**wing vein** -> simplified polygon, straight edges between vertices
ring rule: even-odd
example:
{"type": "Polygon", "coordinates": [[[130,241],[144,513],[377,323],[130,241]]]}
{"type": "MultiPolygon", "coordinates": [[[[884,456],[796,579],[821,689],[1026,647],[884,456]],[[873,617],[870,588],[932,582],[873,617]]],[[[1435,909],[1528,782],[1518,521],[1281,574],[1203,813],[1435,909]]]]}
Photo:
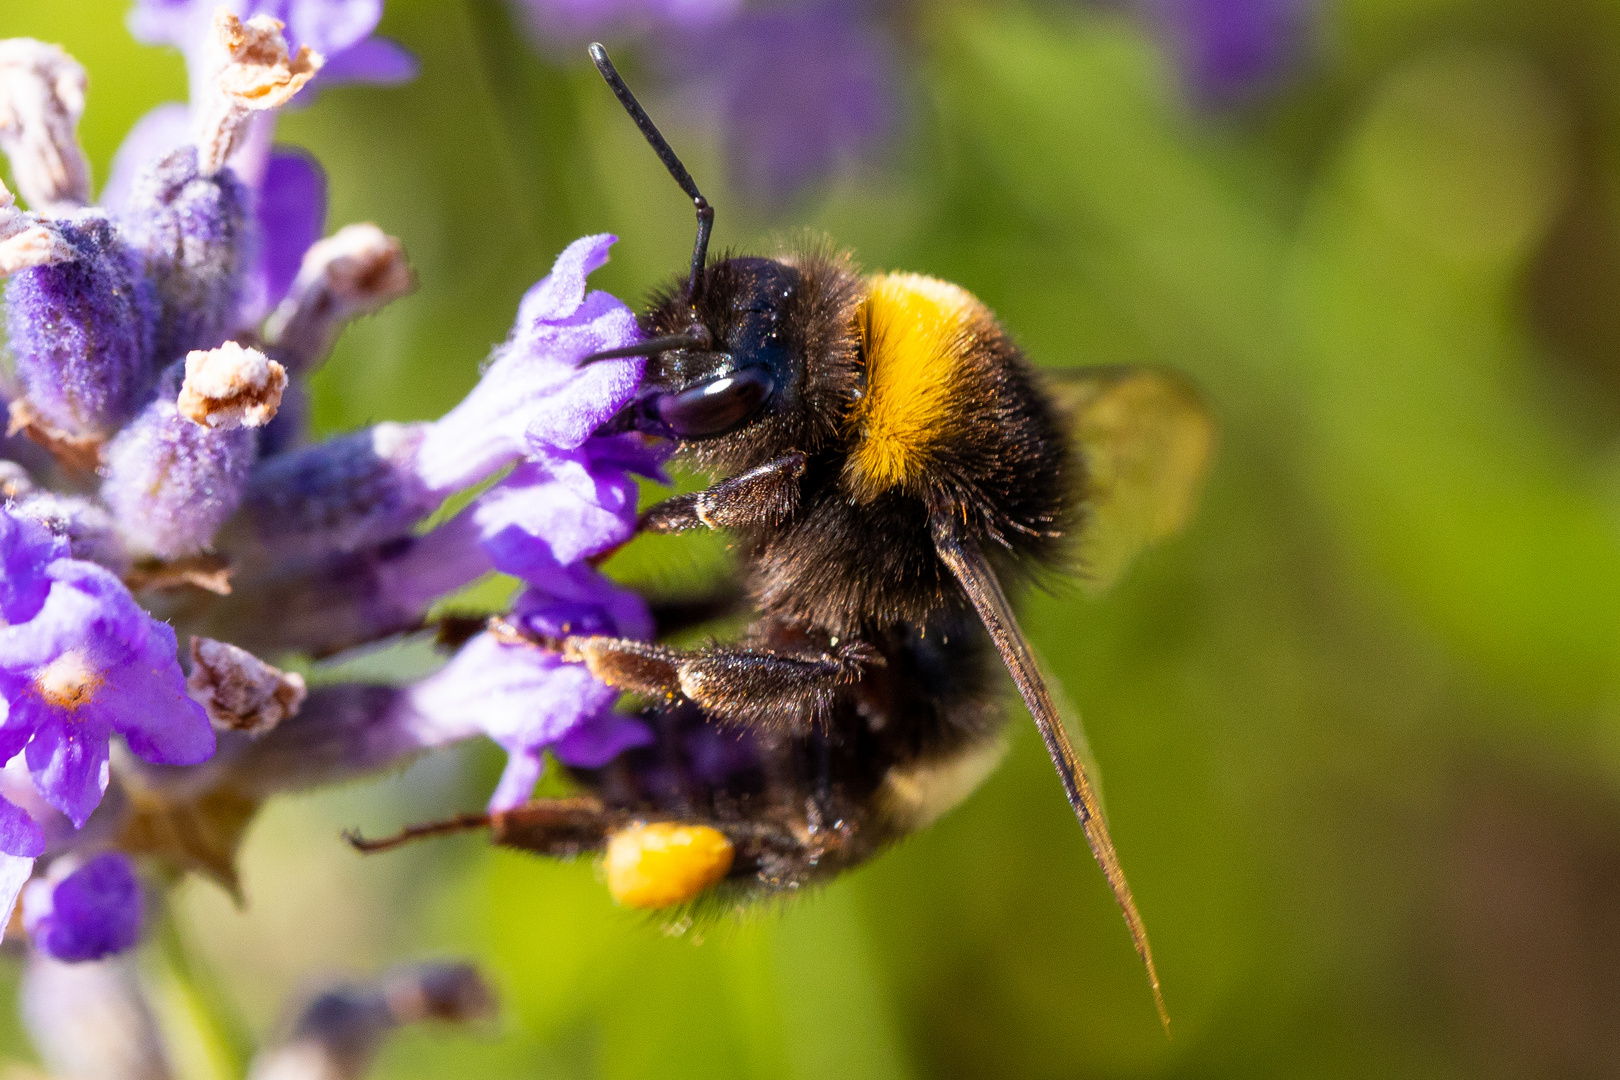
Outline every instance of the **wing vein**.
{"type": "Polygon", "coordinates": [[[949,513],[936,512],[931,519],[933,538],[940,557],[958,579],[988,631],[1035,722],[1094,855],[1122,911],[1134,945],[1145,966],[1159,1016],[1168,1032],[1169,1021],[1146,930],[1106,825],[1092,782],[1074,749],[1005,593],[978,545],[959,531],[949,513]]]}

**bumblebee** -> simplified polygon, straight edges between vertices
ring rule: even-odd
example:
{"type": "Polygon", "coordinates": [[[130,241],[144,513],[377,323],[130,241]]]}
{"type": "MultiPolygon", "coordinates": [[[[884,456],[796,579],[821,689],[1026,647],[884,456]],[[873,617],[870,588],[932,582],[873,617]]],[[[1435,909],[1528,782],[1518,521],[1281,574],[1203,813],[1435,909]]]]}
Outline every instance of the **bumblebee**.
{"type": "Polygon", "coordinates": [[[707,258],[715,212],[600,47],[591,45],[592,60],[697,211],[698,233],[689,270],[653,300],[641,319],[644,341],[581,361],[640,354],[649,358],[640,395],[604,428],[669,437],[684,460],[721,480],[651,506],[639,523],[646,533],[727,530],[739,551],[740,579],[697,602],[656,606],[660,637],[742,607],[753,613],[741,640],[687,651],[657,642],[592,636],[530,642],[584,663],[600,680],[653,701],[642,713],[659,738],[595,770],[574,770],[583,797],[536,801],[512,811],[420,827],[366,849],[456,828],[488,827],[497,843],[559,857],[604,851],[610,891],[624,905],[658,908],[716,895],[790,892],[856,865],[960,803],[996,765],[1005,748],[1000,667],[1005,666],[1034,719],[1087,839],[1121,907],[1164,1014],[1148,941],[1086,770],[1005,591],[1077,555],[1096,584],[1115,576],[1135,548],[1175,531],[1189,515],[1212,449],[1213,427],[1196,391],[1172,374],[1128,369],[1037,372],[984,304],[958,286],[914,273],[859,274],[848,256],[817,247],[770,257],[707,258]]]}

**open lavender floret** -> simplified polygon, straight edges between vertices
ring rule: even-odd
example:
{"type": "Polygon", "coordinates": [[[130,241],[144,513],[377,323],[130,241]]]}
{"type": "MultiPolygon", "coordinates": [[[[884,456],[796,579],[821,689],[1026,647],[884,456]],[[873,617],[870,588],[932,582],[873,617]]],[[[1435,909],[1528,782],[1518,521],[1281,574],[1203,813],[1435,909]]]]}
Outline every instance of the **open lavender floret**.
{"type": "MultiPolygon", "coordinates": [[[[616,692],[532,641],[585,632],[647,637],[653,628],[644,602],[593,567],[635,532],[638,476],[658,477],[665,448],[639,435],[596,433],[637,391],[644,361],[634,357],[578,366],[582,356],[637,341],[637,320],[621,301],[586,286],[616,238],[580,238],[522,299],[514,327],[467,398],[436,422],[389,423],[311,443],[298,404],[343,326],[415,287],[401,245],[373,225],[353,225],[317,241],[325,187],[307,156],[276,185],[278,156],[251,157],[269,119],[333,61],[264,14],[244,20],[220,8],[199,40],[197,4],[145,2],[136,10],[136,29],[186,49],[199,98],[186,113],[186,142],[146,158],[109,205],[95,206],[77,179],[22,192],[31,209],[0,193],[0,276],[5,277],[10,429],[0,457],[0,915],[25,896],[22,922],[42,970],[115,955],[137,943],[152,881],[196,870],[235,888],[234,846],[254,806],[271,795],[355,776],[479,734],[497,741],[510,757],[490,806],[508,809],[531,797],[545,754],[588,768],[652,738],[640,721],[615,712],[616,692]],[[321,658],[429,628],[430,610],[448,595],[495,571],[522,581],[509,613],[465,642],[442,669],[411,685],[330,684],[311,689],[282,657],[321,658]],[[446,499],[471,492],[456,514],[437,520],[446,499]]],[[[313,21],[377,64],[394,53],[368,44],[380,4],[330,3],[350,23],[313,21]]],[[[37,43],[6,43],[42,71],[72,60],[37,43]]],[[[55,124],[51,153],[83,161],[70,125],[55,124]]],[[[308,3],[245,5],[279,12],[295,28],[308,3]]],[[[16,176],[46,175],[16,160],[16,176]]]]}

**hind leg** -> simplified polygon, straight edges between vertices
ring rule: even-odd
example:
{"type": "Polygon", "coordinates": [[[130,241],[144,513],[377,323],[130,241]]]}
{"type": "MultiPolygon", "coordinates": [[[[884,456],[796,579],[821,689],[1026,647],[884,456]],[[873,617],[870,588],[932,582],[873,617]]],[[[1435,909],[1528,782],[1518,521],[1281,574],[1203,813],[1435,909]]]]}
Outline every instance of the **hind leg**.
{"type": "Polygon", "coordinates": [[[818,866],[842,844],[843,835],[834,830],[809,831],[799,824],[759,820],[724,820],[702,815],[663,816],[607,807],[595,798],[537,800],[513,810],[483,815],[469,815],[407,829],[394,837],[374,842],[346,833],[349,842],[364,853],[383,851],[416,839],[487,828],[495,844],[557,858],[573,858],[583,854],[605,851],[609,891],[617,902],[629,907],[662,908],[689,902],[723,880],[754,880],[767,887],[800,880],[804,870],[818,866]]]}

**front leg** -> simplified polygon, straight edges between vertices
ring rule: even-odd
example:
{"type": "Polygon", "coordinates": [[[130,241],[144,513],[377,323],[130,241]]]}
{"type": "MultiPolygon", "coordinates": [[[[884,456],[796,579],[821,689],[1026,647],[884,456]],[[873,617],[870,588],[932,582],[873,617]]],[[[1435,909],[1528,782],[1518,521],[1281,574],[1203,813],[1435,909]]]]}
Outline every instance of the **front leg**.
{"type": "Polygon", "coordinates": [[[675,533],[703,527],[730,529],[777,525],[788,519],[797,507],[800,481],[807,464],[803,452],[793,452],[697,492],[674,497],[654,505],[642,515],[639,525],[640,530],[657,533],[675,533]]]}
{"type": "Polygon", "coordinates": [[[790,726],[796,721],[813,723],[824,714],[837,690],[858,681],[868,668],[883,664],[883,658],[863,642],[849,642],[832,652],[795,654],[738,646],[719,646],[690,652],[638,640],[594,636],[563,639],[563,656],[584,663],[596,678],[612,686],[652,696],[685,697],[719,718],[748,724],[790,726]]]}

